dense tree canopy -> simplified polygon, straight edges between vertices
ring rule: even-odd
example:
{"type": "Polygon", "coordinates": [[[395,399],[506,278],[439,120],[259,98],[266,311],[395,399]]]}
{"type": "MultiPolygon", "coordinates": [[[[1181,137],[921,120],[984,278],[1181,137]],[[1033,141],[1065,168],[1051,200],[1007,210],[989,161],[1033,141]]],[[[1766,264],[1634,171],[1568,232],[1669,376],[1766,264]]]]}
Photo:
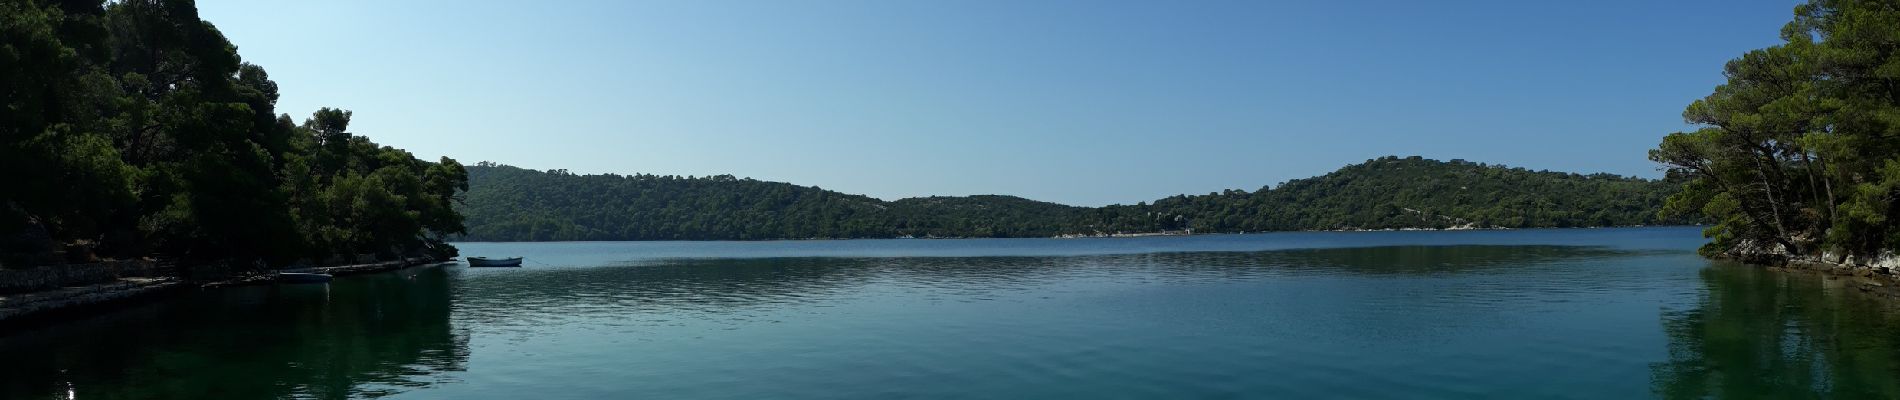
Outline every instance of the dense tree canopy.
{"type": "Polygon", "coordinates": [[[6,113],[0,113],[0,174],[7,177],[6,189],[0,193],[0,261],[10,265],[46,264],[105,256],[129,257],[157,254],[196,260],[261,261],[282,265],[297,259],[321,260],[336,255],[409,253],[463,228],[449,201],[466,187],[466,172],[454,160],[422,161],[401,150],[381,146],[348,132],[349,111],[323,109],[301,125],[273,109],[280,92],[262,67],[242,62],[233,45],[210,23],[200,20],[192,0],[83,1],[0,0],[0,94],[6,113]]]}
{"type": "Polygon", "coordinates": [[[1689,105],[1682,115],[1701,129],[1668,135],[1649,156],[1686,180],[1685,190],[1669,200],[1666,211],[1673,214],[1704,214],[1718,223],[1705,232],[1713,239],[1705,253],[1780,253],[1797,256],[1830,254],[1867,257],[1900,247],[1900,180],[1900,30],[1900,9],[1891,1],[1815,0],[1796,8],[1794,20],[1782,29],[1782,45],[1751,51],[1729,62],[1723,71],[1728,80],[1708,96],[1689,105]]]}
{"type": "Polygon", "coordinates": [[[909,199],[893,202],[796,185],[736,178],[728,175],[693,177],[642,175],[576,175],[563,170],[539,171],[486,163],[469,168],[470,189],[461,210],[468,218],[468,240],[522,241],[579,240],[679,240],[890,237],[897,236],[1046,236],[1056,233],[1053,225],[1078,208],[1005,196],[909,199]]]}
{"type": "Polygon", "coordinates": [[[1102,234],[1168,231],[1225,232],[1331,229],[1620,226],[1680,222],[1660,219],[1656,212],[1675,186],[1664,182],[1615,176],[1542,172],[1464,162],[1388,157],[1344,168],[1325,176],[1288,182],[1279,187],[1252,192],[1236,190],[1192,196],[1175,196],[1148,203],[1093,208],[1068,206],[1007,196],[929,197],[888,201],[791,184],[721,176],[710,177],[579,175],[560,170],[541,172],[485,162],[469,169],[470,190],[461,211],[468,216],[468,240],[517,241],[578,240],[654,240],[935,237],[1046,237],[1067,234],[1102,234]]]}
{"type": "Polygon", "coordinates": [[[1675,189],[1671,185],[1651,180],[1605,174],[1580,174],[1529,170],[1455,160],[1444,162],[1416,157],[1385,157],[1346,167],[1319,177],[1295,180],[1251,193],[1238,189],[1198,196],[1176,196],[1158,200],[1149,205],[1111,206],[1098,210],[1087,226],[1101,226],[1111,231],[1192,229],[1201,232],[1427,228],[1431,229],[1631,226],[1690,222],[1657,217],[1654,212],[1675,189]]]}

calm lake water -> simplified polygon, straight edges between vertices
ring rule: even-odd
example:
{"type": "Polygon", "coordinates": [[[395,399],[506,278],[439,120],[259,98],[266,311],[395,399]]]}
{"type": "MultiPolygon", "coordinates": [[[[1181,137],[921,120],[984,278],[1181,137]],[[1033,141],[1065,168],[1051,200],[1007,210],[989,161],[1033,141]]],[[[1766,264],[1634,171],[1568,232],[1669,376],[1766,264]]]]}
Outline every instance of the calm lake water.
{"type": "Polygon", "coordinates": [[[1289,233],[1108,239],[891,240],[748,242],[461,243],[465,255],[526,255],[526,269],[469,269],[458,265],[343,278],[329,285],[267,286],[205,291],[86,319],[0,334],[0,399],[185,399],[316,398],[480,399],[678,398],[682,399],[1101,398],[1591,398],[1900,398],[1900,311],[1828,279],[1708,261],[1692,253],[1702,241],[1694,227],[1454,232],[1289,233]]]}

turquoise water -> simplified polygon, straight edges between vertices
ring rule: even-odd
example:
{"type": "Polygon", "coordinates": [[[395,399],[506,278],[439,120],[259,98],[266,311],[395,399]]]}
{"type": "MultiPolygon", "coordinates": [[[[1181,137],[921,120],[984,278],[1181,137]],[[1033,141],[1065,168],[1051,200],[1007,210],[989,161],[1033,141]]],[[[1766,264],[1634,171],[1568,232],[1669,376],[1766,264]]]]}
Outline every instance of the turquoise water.
{"type": "Polygon", "coordinates": [[[1438,232],[1290,233],[1106,239],[891,240],[731,242],[458,243],[466,255],[527,256],[521,269],[415,268],[394,273],[342,278],[329,285],[265,286],[201,292],[95,317],[0,335],[0,398],[299,398],[494,399],[683,398],[692,399],[1079,398],[1900,398],[1900,316],[1892,306],[1825,279],[1708,261],[1692,253],[1702,241],[1694,228],[1438,232]]]}

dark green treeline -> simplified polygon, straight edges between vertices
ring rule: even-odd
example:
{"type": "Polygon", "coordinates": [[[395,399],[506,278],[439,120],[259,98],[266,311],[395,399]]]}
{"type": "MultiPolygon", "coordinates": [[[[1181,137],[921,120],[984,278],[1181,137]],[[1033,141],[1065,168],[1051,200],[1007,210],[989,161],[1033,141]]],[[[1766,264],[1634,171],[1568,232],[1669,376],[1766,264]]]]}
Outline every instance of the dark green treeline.
{"type": "Polygon", "coordinates": [[[1893,1],[1817,0],[1796,7],[1794,19],[1782,29],[1783,44],[1749,52],[1727,63],[1723,71],[1728,80],[1708,96],[1689,105],[1682,115],[1701,129],[1668,135],[1649,157],[1670,167],[1670,173],[1687,179],[1684,191],[1669,200],[1666,211],[1672,214],[1702,214],[1718,223],[1705,232],[1713,239],[1704,254],[1784,252],[1798,257],[1829,253],[1864,258],[1900,248],[1900,6],[1893,1]]]}
{"type": "Polygon", "coordinates": [[[422,268],[350,278],[348,284],[261,286],[187,292],[169,300],[38,329],[12,333],[0,342],[0,352],[10,356],[0,369],[0,399],[84,398],[89,399],[346,399],[379,398],[427,384],[440,375],[469,369],[471,332],[452,316],[457,288],[451,269],[422,268]]]}
{"type": "Polygon", "coordinates": [[[721,176],[579,175],[562,170],[539,171],[486,163],[469,168],[471,189],[461,209],[468,219],[468,240],[503,241],[595,240],[665,240],[935,237],[1046,237],[1059,235],[1174,231],[1237,232],[1333,229],[1626,226],[1684,222],[1660,218],[1656,212],[1677,184],[1605,174],[1586,175],[1529,170],[1455,160],[1446,162],[1418,158],[1385,157],[1350,166],[1320,177],[1290,181],[1277,187],[1169,197],[1150,203],[1093,208],[1068,206],[1007,196],[929,197],[888,201],[791,184],[721,176]]]}
{"type": "Polygon", "coordinates": [[[235,48],[211,23],[201,20],[190,0],[83,1],[0,0],[0,90],[6,112],[0,115],[0,224],[0,264],[19,266],[78,261],[99,257],[165,256],[248,265],[260,260],[280,266],[298,259],[321,260],[340,255],[413,253],[463,229],[461,219],[448,203],[466,188],[466,172],[455,160],[423,161],[400,149],[380,146],[348,131],[350,112],[323,108],[300,124],[273,108],[280,91],[262,67],[242,61],[235,48]]]}

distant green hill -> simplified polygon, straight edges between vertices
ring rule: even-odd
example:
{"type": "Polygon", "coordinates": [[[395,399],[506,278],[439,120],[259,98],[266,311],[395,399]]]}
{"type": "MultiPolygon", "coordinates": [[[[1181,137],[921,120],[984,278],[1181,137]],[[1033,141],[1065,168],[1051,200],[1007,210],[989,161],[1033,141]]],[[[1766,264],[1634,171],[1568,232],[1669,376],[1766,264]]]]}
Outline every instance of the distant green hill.
{"type": "Polygon", "coordinates": [[[1418,158],[1385,157],[1346,167],[1319,177],[1289,181],[1280,186],[1251,193],[1234,190],[1206,195],[1169,197],[1146,205],[1104,207],[1103,213],[1117,219],[1092,221],[1115,230],[1170,230],[1190,228],[1210,232],[1355,229],[1450,228],[1494,228],[1626,226],[1686,222],[1658,220],[1657,213],[1665,199],[1679,188],[1666,182],[1605,174],[1586,175],[1529,170],[1455,160],[1448,162],[1418,158]],[[1132,220],[1130,215],[1150,215],[1151,221],[1132,220]]]}
{"type": "Polygon", "coordinates": [[[727,175],[696,177],[641,175],[576,175],[561,170],[539,171],[485,163],[468,168],[471,185],[461,209],[469,228],[465,240],[514,241],[589,240],[747,240],[801,238],[885,238],[909,235],[920,237],[1017,237],[1050,236],[1071,228],[1065,225],[1082,208],[1005,196],[936,197],[914,198],[889,202],[865,196],[845,194],[813,187],[737,178],[727,175]]]}
{"type": "Polygon", "coordinates": [[[1346,167],[1324,176],[1291,181],[1276,188],[1168,197],[1149,203],[1089,208],[1036,201],[1012,196],[922,197],[889,201],[785,183],[736,178],[731,176],[577,175],[561,170],[541,171],[484,163],[468,168],[470,187],[461,209],[469,230],[464,240],[503,241],[592,240],[741,240],[818,238],[961,237],[1046,237],[1064,234],[1128,233],[1185,230],[1212,232],[1331,229],[1622,226],[1680,222],[1657,220],[1656,212],[1677,186],[1657,181],[1603,174],[1587,175],[1536,171],[1464,162],[1388,157],[1346,167]]]}

